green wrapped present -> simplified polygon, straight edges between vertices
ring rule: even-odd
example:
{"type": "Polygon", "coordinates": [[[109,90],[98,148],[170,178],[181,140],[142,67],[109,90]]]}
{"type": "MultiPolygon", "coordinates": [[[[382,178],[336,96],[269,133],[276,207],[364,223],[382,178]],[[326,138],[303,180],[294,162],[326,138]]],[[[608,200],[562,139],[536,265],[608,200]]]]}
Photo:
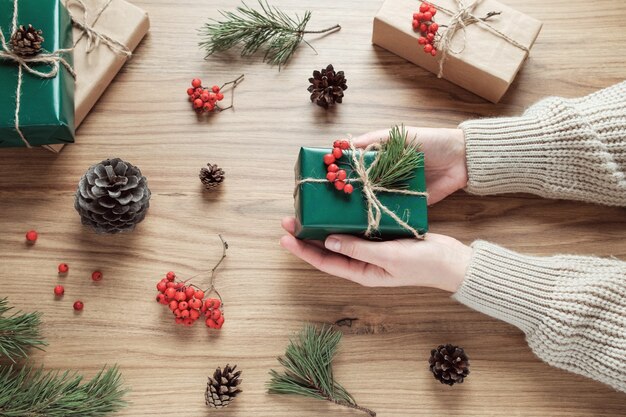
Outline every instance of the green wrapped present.
{"type": "Polygon", "coordinates": [[[68,12],[59,0],[0,0],[0,106],[0,147],[31,147],[70,143],[74,142],[74,76],[72,68],[72,25],[68,12]],[[38,30],[43,38],[40,50],[31,47],[30,43],[26,42],[26,50],[23,42],[17,42],[23,37],[17,37],[12,41],[12,36],[22,25],[24,29],[19,35],[39,37],[38,30]],[[29,31],[29,25],[34,26],[29,31]]]}
{"type": "MultiPolygon", "coordinates": [[[[360,150],[356,150],[357,158],[353,158],[354,151],[344,150],[344,158],[349,162],[340,166],[347,171],[348,183],[353,184],[354,190],[350,195],[336,190],[333,183],[326,180],[327,168],[323,160],[324,155],[330,153],[330,149],[304,147],[300,149],[299,156],[295,167],[296,179],[295,199],[296,237],[303,239],[324,240],[329,234],[350,234],[385,240],[410,237],[422,237],[428,230],[426,188],[423,164],[414,169],[402,188],[384,187],[386,191],[381,191],[380,187],[372,186],[369,191],[373,193],[369,199],[363,187],[363,183],[355,167],[355,161],[361,160],[364,168],[368,168],[376,158],[376,151],[368,151],[362,154],[360,150]],[[371,222],[376,220],[377,210],[380,214],[379,222],[371,222]]],[[[418,153],[422,161],[424,154],[418,153]]]]}

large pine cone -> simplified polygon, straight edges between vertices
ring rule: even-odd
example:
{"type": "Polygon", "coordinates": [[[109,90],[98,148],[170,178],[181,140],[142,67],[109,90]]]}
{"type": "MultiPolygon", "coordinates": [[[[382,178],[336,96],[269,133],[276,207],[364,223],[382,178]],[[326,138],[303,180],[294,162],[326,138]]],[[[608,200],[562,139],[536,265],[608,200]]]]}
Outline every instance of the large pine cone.
{"type": "Polygon", "coordinates": [[[311,94],[310,99],[313,102],[322,107],[327,108],[335,103],[341,103],[344,95],[344,91],[348,88],[346,79],[343,71],[336,72],[331,64],[326,67],[320,71],[314,70],[312,78],[308,78],[311,84],[308,88],[308,90],[311,94]]]}
{"type": "Polygon", "coordinates": [[[211,189],[216,187],[224,181],[225,177],[225,172],[216,164],[212,164],[208,163],[206,168],[201,168],[199,175],[199,177],[206,189],[211,189]]]}
{"type": "Polygon", "coordinates": [[[140,169],[133,165],[118,158],[105,160],[90,167],[80,180],[75,201],[75,207],[81,216],[82,223],[91,227],[98,233],[115,233],[133,230],[136,224],[143,220],[149,207],[149,201],[151,193],[147,185],[147,180],[141,173],[140,169]]]}
{"type": "Polygon", "coordinates": [[[41,50],[44,39],[41,30],[36,30],[30,23],[27,28],[20,26],[12,35],[10,40],[11,48],[17,55],[24,56],[30,56],[38,54],[41,50]]]}
{"type": "Polygon", "coordinates": [[[430,369],[434,375],[434,377],[442,383],[452,386],[456,383],[462,383],[469,373],[469,360],[463,349],[459,347],[448,344],[439,346],[431,351],[431,356],[429,360],[430,369]]]}
{"type": "Polygon", "coordinates": [[[228,406],[235,398],[238,394],[242,392],[238,386],[241,384],[242,380],[240,379],[241,371],[235,371],[237,367],[236,365],[232,367],[226,365],[223,371],[218,367],[214,373],[213,377],[209,377],[205,394],[206,404],[213,408],[223,408],[228,406]]]}

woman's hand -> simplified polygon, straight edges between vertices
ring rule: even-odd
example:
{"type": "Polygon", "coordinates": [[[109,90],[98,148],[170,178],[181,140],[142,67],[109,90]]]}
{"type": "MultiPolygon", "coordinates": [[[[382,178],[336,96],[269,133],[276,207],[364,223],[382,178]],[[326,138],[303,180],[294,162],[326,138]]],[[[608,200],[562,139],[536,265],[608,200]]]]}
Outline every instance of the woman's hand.
{"type": "Polygon", "coordinates": [[[281,246],[321,271],[356,282],[365,286],[425,286],[455,292],[463,281],[471,256],[471,249],[455,239],[442,235],[428,234],[424,240],[407,239],[379,242],[370,241],[349,235],[330,235],[324,243],[296,239],[293,235],[295,228],[295,218],[289,217],[282,220],[282,227],[289,233],[280,239],[281,246]]]}
{"type": "MultiPolygon", "coordinates": [[[[456,191],[465,187],[468,181],[465,150],[465,141],[463,131],[459,129],[429,128],[406,127],[408,140],[421,145],[421,149],[425,155],[425,166],[427,189],[429,193],[428,204],[434,204],[456,191]]],[[[387,140],[389,131],[385,130],[371,132],[353,139],[355,146],[360,147],[365,147],[370,144],[382,140],[387,140]]]]}

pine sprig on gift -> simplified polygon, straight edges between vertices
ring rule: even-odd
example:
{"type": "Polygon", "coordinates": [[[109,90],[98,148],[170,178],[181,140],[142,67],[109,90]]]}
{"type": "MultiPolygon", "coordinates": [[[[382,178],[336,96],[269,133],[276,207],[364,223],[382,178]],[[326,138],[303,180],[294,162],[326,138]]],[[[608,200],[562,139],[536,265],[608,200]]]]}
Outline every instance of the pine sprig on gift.
{"type": "Polygon", "coordinates": [[[0,370],[0,417],[100,417],[118,411],[126,405],[123,397],[126,392],[121,386],[121,375],[116,367],[101,370],[95,377],[83,384],[83,376],[67,372],[61,373],[54,371],[35,370],[27,367],[17,371],[10,367],[5,367],[0,370]]]}
{"type": "Polygon", "coordinates": [[[311,12],[307,10],[301,18],[296,14],[293,18],[276,7],[270,5],[266,2],[259,0],[260,10],[253,9],[244,3],[237,7],[236,12],[226,11],[219,11],[225,20],[211,19],[201,30],[201,36],[205,39],[198,44],[206,50],[207,57],[217,52],[225,51],[239,44],[243,45],[241,55],[246,56],[254,54],[263,46],[266,50],[263,61],[273,65],[283,66],[292,57],[300,43],[304,41],[308,45],[312,47],[308,42],[303,39],[305,34],[318,34],[338,30],[342,27],[337,25],[321,30],[305,30],[311,16],[311,12]]]}
{"type": "Polygon", "coordinates": [[[306,325],[300,333],[289,343],[284,356],[278,358],[279,363],[286,369],[282,374],[274,370],[270,371],[271,379],[267,386],[270,394],[295,394],[327,401],[364,412],[373,417],[377,416],[375,412],[357,404],[353,397],[339,384],[334,380],[332,365],[333,358],[337,352],[342,333],[324,325],[321,329],[311,325],[306,325]]]}
{"type": "Polygon", "coordinates": [[[13,308],[8,306],[7,298],[0,299],[0,357],[7,357],[10,361],[15,362],[19,358],[23,358],[27,356],[29,348],[35,348],[42,349],[46,344],[40,333],[41,313],[37,312],[28,313],[16,312],[10,315],[7,315],[13,308]]]}
{"type": "Polygon", "coordinates": [[[423,155],[419,150],[419,145],[413,141],[407,141],[407,133],[404,127],[394,126],[389,133],[389,139],[381,144],[381,148],[379,149],[376,162],[369,172],[369,176],[374,186],[389,189],[399,189],[406,188],[409,181],[414,177],[416,170],[424,164],[423,155]]]}

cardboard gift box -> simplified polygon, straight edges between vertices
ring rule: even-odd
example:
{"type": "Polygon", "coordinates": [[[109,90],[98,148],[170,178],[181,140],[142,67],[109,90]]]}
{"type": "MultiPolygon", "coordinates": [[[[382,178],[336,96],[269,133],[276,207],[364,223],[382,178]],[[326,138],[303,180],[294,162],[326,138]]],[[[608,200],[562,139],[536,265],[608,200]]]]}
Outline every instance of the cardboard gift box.
{"type": "MultiPolygon", "coordinates": [[[[332,151],[330,149],[302,147],[295,168],[297,184],[294,195],[296,224],[296,237],[303,239],[323,240],[330,234],[343,234],[364,235],[368,225],[367,204],[358,181],[354,183],[354,191],[349,195],[336,190],[331,182],[300,182],[304,179],[322,180],[326,178],[327,170],[322,157],[332,151]]],[[[384,205],[421,234],[426,233],[428,228],[427,213],[427,202],[425,196],[416,196],[390,192],[379,192],[376,196],[384,205]]],[[[388,239],[407,237],[413,237],[413,233],[400,225],[397,221],[383,212],[375,238],[388,239]]],[[[425,192],[426,188],[424,167],[419,167],[412,179],[407,184],[407,190],[425,192]]],[[[376,152],[371,151],[365,155],[365,166],[369,166],[375,158],[376,152]]],[[[341,167],[347,170],[348,178],[355,178],[351,167],[341,167]]],[[[348,155],[351,151],[345,151],[348,155]]]]}
{"type": "Polygon", "coordinates": [[[73,44],[71,20],[65,7],[57,0],[18,1],[16,11],[13,0],[0,0],[0,26],[8,51],[0,46],[0,52],[10,54],[10,40],[13,30],[13,15],[17,12],[17,26],[32,24],[34,28],[41,30],[44,38],[42,45],[42,53],[34,57],[58,53],[50,62],[25,62],[35,71],[48,74],[57,64],[59,69],[55,76],[49,77],[38,75],[19,65],[14,59],[0,56],[0,147],[48,146],[73,142],[75,129],[74,110],[74,95],[75,83],[72,74],[59,59],[63,59],[72,66],[72,52],[57,53],[62,49],[71,49],[73,44]]]}
{"type": "MultiPolygon", "coordinates": [[[[95,37],[91,42],[97,42],[91,46],[89,38],[84,30],[75,25],[74,30],[75,47],[74,54],[74,67],[76,71],[75,108],[75,127],[79,126],[129,58],[131,53],[139,44],[149,30],[150,24],[148,14],[143,10],[123,0],[82,0],[85,9],[72,0],[68,0],[66,4],[74,19],[81,23],[85,22],[98,33],[111,40],[109,45],[105,39],[95,37]]],[[[53,151],[60,151],[63,145],[52,146],[53,151]]]]}
{"type": "MultiPolygon", "coordinates": [[[[418,41],[420,34],[412,29],[412,15],[419,10],[420,2],[415,0],[386,0],[374,19],[372,41],[373,43],[390,51],[492,102],[498,102],[510,86],[524,62],[542,27],[542,22],[494,0],[467,2],[465,12],[457,15],[465,23],[451,26],[459,26],[451,38],[447,52],[440,50],[436,56],[425,53],[418,41]],[[491,12],[499,12],[499,14],[482,21],[491,12]],[[445,60],[440,68],[440,62],[445,55],[445,60]]],[[[439,24],[439,32],[443,34],[451,24],[451,17],[459,11],[459,0],[436,0],[429,3],[438,9],[433,21],[439,24]]]]}

